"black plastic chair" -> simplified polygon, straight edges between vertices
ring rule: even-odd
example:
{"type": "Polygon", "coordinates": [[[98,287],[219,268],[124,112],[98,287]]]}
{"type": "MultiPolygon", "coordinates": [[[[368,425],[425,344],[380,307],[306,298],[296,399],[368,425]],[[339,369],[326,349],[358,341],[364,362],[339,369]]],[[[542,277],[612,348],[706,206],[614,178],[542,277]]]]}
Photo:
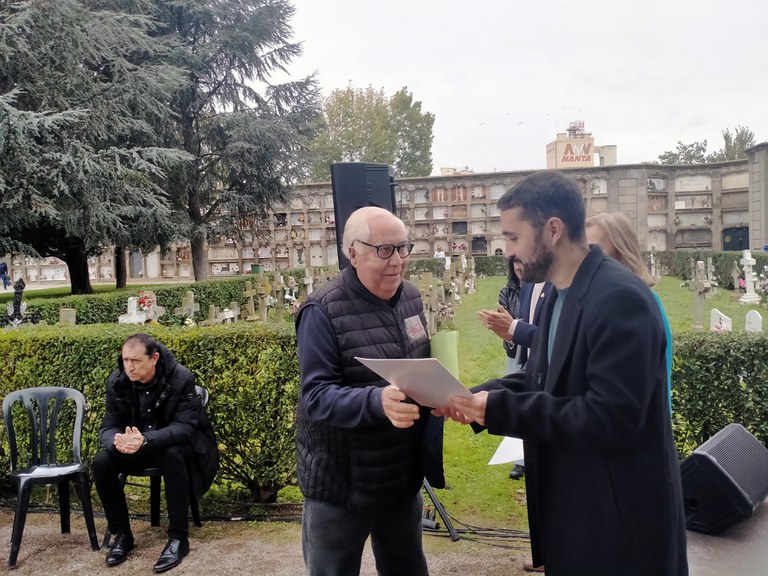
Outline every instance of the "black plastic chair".
{"type": "MultiPolygon", "coordinates": [[[[12,533],[8,568],[15,568],[23,534],[32,489],[33,485],[57,484],[59,504],[61,533],[70,533],[70,480],[75,482],[82,504],[83,512],[92,549],[99,550],[92,509],[87,466],[81,462],[81,437],[85,406],[84,395],[75,389],[59,387],[38,387],[11,392],[2,401],[3,418],[7,433],[10,451],[10,480],[17,493],[17,500],[12,533]],[[71,460],[65,463],[57,462],[56,445],[58,417],[63,404],[69,400],[74,402],[76,411],[71,444],[71,460]],[[21,402],[26,410],[29,420],[29,434],[30,438],[28,467],[19,468],[19,450],[12,409],[15,402],[21,402]]],[[[16,426],[21,430],[21,423],[17,421],[16,426]]]]}
{"type": "MultiPolygon", "coordinates": [[[[155,467],[150,467],[144,469],[139,472],[127,473],[120,473],[119,478],[120,483],[124,487],[127,481],[129,475],[150,478],[150,518],[151,526],[156,527],[160,525],[161,491],[161,481],[162,477],[160,469],[155,467]]],[[[192,485],[189,486],[189,500],[194,524],[197,528],[202,526],[198,501],[192,485]]],[[[207,389],[200,385],[195,385],[197,393],[201,400],[204,407],[208,405],[209,393],[207,389]]],[[[111,539],[111,533],[107,525],[102,545],[104,547],[108,547],[111,539]]]]}

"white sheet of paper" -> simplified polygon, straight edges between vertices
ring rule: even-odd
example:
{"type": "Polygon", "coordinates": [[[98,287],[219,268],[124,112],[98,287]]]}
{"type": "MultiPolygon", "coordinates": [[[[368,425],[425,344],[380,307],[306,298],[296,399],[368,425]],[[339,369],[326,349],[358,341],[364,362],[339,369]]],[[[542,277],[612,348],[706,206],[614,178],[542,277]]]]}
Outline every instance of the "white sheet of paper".
{"type": "Polygon", "coordinates": [[[496,451],[488,463],[490,465],[504,464],[518,461],[524,459],[523,442],[521,439],[513,437],[504,437],[501,442],[496,451]]]}
{"type": "Polygon", "coordinates": [[[411,359],[376,359],[356,357],[356,359],[392,384],[396,385],[408,396],[421,405],[434,408],[448,406],[448,395],[472,396],[471,392],[452,375],[439,360],[433,358],[411,359]]]}

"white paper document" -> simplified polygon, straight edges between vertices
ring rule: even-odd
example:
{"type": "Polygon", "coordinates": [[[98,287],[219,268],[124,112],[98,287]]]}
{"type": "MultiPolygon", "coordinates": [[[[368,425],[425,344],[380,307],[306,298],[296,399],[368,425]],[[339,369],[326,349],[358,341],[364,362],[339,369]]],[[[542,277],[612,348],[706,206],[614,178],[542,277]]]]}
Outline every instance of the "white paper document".
{"type": "Polygon", "coordinates": [[[521,439],[513,437],[504,437],[501,442],[496,451],[488,463],[490,465],[494,465],[522,461],[524,457],[523,446],[523,442],[521,439]]]}
{"type": "Polygon", "coordinates": [[[472,396],[471,392],[452,375],[439,360],[434,358],[412,359],[376,359],[356,357],[356,359],[392,384],[394,384],[408,396],[422,406],[436,408],[448,406],[448,395],[457,395],[468,397],[472,396]]]}

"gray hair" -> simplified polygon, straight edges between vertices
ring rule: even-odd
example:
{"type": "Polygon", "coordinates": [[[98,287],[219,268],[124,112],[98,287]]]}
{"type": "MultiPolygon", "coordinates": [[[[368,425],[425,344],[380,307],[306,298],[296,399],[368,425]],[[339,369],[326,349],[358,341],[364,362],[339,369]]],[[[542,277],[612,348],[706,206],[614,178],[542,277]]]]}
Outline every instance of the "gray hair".
{"type": "Polygon", "coordinates": [[[370,234],[369,225],[370,220],[377,216],[387,215],[394,218],[398,218],[393,213],[383,208],[372,206],[367,206],[355,210],[349,217],[345,225],[343,234],[342,249],[345,256],[349,257],[349,250],[353,242],[356,240],[367,242],[370,234]]]}

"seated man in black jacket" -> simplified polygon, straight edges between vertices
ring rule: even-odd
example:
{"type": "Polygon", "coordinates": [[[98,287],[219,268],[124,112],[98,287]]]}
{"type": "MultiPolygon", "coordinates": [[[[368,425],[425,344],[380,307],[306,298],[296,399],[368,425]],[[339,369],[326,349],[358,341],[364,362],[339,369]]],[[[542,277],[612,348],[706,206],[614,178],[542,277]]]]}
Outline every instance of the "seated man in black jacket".
{"type": "Polygon", "coordinates": [[[149,467],[158,467],[162,474],[169,516],[168,541],[154,568],[154,572],[163,572],[177,566],[189,552],[188,531],[189,486],[200,496],[209,488],[218,469],[219,455],[212,427],[194,385],[194,375],[176,360],[170,351],[147,334],[137,334],[128,338],[123,345],[117,368],[109,377],[106,384],[106,409],[100,432],[103,449],[97,455],[93,464],[96,489],[102,502],[109,527],[115,538],[106,558],[107,566],[114,566],[124,561],[134,546],[124,491],[118,479],[119,474],[137,472],[149,467]]]}

